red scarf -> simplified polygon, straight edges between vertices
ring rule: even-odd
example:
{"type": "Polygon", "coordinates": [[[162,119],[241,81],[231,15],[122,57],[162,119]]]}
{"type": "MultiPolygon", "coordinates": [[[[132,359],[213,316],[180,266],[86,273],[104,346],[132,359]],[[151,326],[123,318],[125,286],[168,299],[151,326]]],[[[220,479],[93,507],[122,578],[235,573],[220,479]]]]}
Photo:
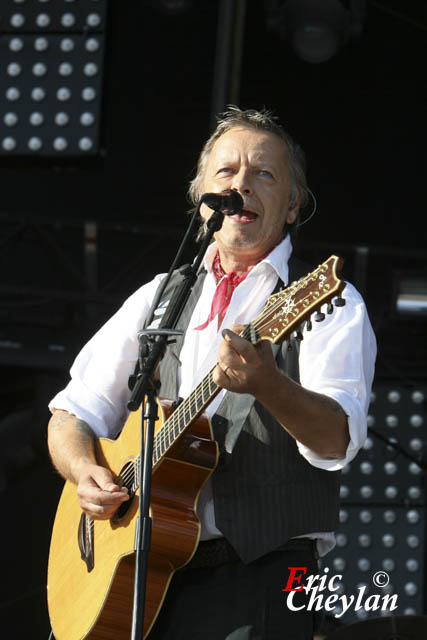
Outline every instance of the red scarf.
{"type": "Polygon", "coordinates": [[[214,318],[218,315],[218,327],[219,327],[227,311],[234,290],[247,276],[253,267],[239,277],[233,272],[226,274],[223,269],[220,260],[219,253],[217,250],[213,263],[213,272],[217,286],[213,299],[209,316],[203,324],[195,328],[195,330],[204,330],[214,318]]]}

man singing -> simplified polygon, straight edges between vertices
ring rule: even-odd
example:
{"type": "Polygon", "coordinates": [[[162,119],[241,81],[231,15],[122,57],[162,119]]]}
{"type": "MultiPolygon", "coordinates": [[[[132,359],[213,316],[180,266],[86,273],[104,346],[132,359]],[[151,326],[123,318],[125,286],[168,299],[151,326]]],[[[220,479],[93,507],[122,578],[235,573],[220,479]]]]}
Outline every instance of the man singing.
{"type": "MultiPolygon", "coordinates": [[[[148,640],[312,640],[313,632],[312,613],[301,606],[298,611],[289,611],[283,591],[291,567],[305,567],[307,575],[317,572],[317,557],[325,555],[333,546],[339,503],[340,470],[355,456],[366,436],[366,416],[374,370],[376,343],[362,298],[349,282],[345,289],[346,304],[302,335],[304,339],[289,351],[286,344],[273,351],[270,341],[261,340],[256,346],[238,335],[242,325],[248,324],[277,289],[306,274],[292,254],[292,239],[299,212],[309,199],[302,151],[269,112],[228,108],[201,152],[196,178],[191,182],[190,195],[195,205],[204,192],[238,191],[244,202],[241,212],[226,216],[207,251],[195,287],[195,303],[183,313],[185,335],[178,359],[167,350],[160,367],[160,397],[186,398],[214,365],[213,380],[222,390],[207,409],[220,452],[219,463],[199,496],[197,511],[201,524],[200,542],[191,563],[175,573],[159,615],[148,640]]],[[[53,462],[60,473],[75,484],[81,509],[93,519],[109,519],[129,495],[95,457],[94,440],[98,437],[117,437],[127,417],[128,381],[138,356],[138,332],[143,326],[163,274],[151,282],[142,286],[83,348],[72,367],[70,384],[50,402],[49,446],[53,462]]],[[[205,222],[213,212],[203,204],[200,213],[205,222]]]]}

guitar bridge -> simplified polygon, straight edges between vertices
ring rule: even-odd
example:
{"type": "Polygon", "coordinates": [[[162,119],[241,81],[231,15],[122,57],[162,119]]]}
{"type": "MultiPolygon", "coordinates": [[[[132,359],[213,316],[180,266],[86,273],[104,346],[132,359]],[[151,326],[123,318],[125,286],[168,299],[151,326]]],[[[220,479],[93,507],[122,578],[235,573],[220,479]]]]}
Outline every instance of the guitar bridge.
{"type": "Polygon", "coordinates": [[[82,560],[84,561],[87,567],[87,571],[90,572],[94,567],[93,533],[93,522],[86,514],[82,513],[79,524],[78,531],[78,542],[82,560]]]}

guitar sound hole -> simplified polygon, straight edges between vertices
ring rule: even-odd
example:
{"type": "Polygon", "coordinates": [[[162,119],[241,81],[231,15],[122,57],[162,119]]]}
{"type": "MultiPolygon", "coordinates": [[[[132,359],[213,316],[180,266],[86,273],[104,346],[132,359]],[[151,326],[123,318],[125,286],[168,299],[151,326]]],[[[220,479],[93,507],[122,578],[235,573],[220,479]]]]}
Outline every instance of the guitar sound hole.
{"type": "Polygon", "coordinates": [[[127,487],[130,499],[122,503],[113,516],[112,521],[116,524],[125,517],[134,499],[136,488],[136,482],[135,467],[133,462],[130,462],[122,469],[117,479],[118,485],[127,487]]]}

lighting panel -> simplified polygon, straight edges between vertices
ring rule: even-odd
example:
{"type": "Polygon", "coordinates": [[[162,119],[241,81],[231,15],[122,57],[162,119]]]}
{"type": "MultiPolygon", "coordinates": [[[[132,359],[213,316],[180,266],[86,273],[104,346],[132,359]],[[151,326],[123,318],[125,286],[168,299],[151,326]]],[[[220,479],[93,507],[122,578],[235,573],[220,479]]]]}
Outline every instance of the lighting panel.
{"type": "MultiPolygon", "coordinates": [[[[397,594],[398,609],[391,611],[367,611],[364,607],[356,611],[353,606],[339,619],[346,623],[380,615],[423,615],[425,607],[425,527],[426,513],[425,472],[416,460],[422,462],[427,440],[425,407],[427,394],[425,388],[405,388],[396,383],[377,384],[371,398],[368,420],[369,426],[411,455],[415,460],[409,459],[390,445],[369,432],[363,447],[356,458],[342,471],[340,525],[337,532],[337,545],[321,562],[321,568],[328,567],[329,575],[342,574],[340,593],[357,596],[360,586],[366,586],[366,597],[373,595],[397,594]],[[387,572],[389,584],[382,587],[374,585],[373,578],[377,572],[387,572]]],[[[340,612],[339,604],[331,615],[340,612]]]]}
{"type": "MultiPolygon", "coordinates": [[[[368,611],[363,607],[357,610],[353,606],[338,619],[347,623],[381,615],[422,615],[424,608],[424,572],[425,552],[424,548],[425,514],[425,507],[409,508],[394,505],[385,507],[370,506],[366,508],[349,505],[341,508],[339,529],[337,533],[337,546],[322,560],[320,575],[326,566],[330,569],[328,575],[342,575],[342,580],[335,582],[340,588],[338,594],[354,595],[356,600],[361,587],[366,586],[362,603],[369,597],[378,594],[381,600],[385,595],[397,595],[397,610],[386,610],[368,611]],[[384,586],[375,583],[374,575],[381,573],[381,583],[389,582],[384,586]]],[[[339,604],[329,615],[341,614],[342,608],[339,604]]]]}
{"type": "MultiPolygon", "coordinates": [[[[425,505],[425,488],[424,473],[420,465],[404,456],[391,446],[377,439],[374,434],[369,433],[364,446],[353,461],[343,470],[341,486],[341,500],[342,504],[359,502],[363,503],[408,504],[425,505]]],[[[368,425],[390,440],[395,442],[417,460],[421,459],[427,443],[426,430],[425,404],[426,394],[424,389],[400,389],[396,387],[378,387],[372,395],[368,418],[368,425]]]]}
{"type": "Polygon", "coordinates": [[[9,0],[0,19],[0,154],[4,156],[59,156],[92,155],[99,153],[106,16],[106,0],[80,0],[76,2],[68,0],[45,1],[37,0],[9,0]]]}

